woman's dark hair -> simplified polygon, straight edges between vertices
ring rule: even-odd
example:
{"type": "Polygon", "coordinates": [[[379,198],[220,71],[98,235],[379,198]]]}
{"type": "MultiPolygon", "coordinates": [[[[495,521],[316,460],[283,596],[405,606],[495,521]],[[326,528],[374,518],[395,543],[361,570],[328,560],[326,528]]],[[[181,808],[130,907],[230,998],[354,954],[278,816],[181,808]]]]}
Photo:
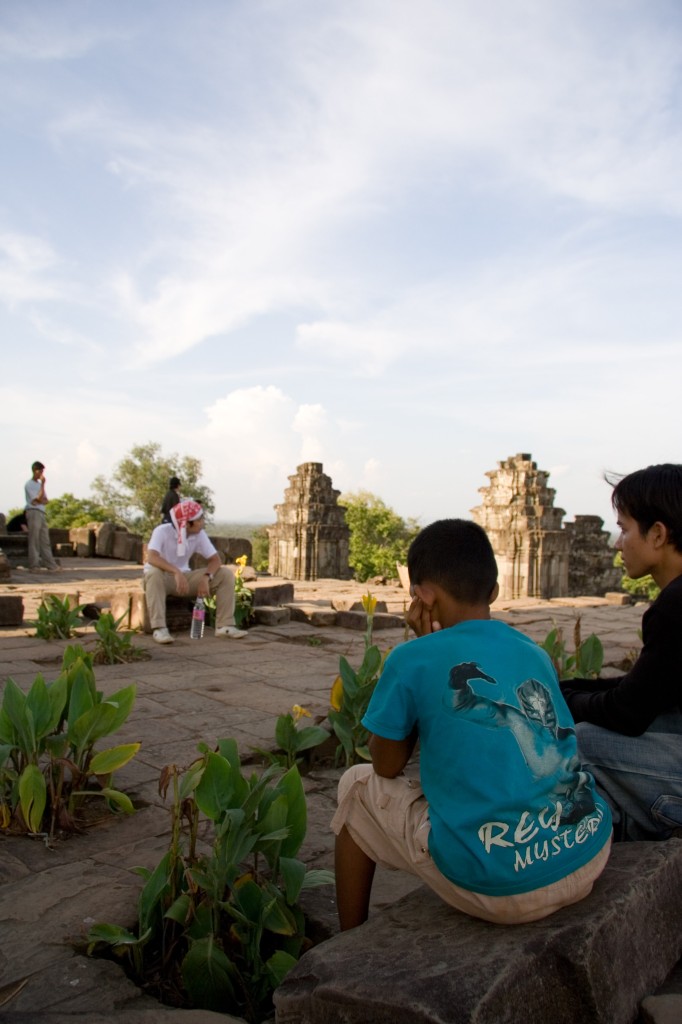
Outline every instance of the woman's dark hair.
{"type": "Polygon", "coordinates": [[[682,552],[682,465],[669,463],[650,466],[644,469],[633,472],[619,479],[612,474],[605,475],[608,482],[615,484],[612,496],[612,505],[616,512],[625,514],[637,521],[641,534],[645,535],[656,522],[661,522],[667,527],[670,541],[677,551],[682,552]]]}
{"type": "Polygon", "coordinates": [[[174,489],[180,486],[180,479],[174,476],[170,478],[169,485],[169,489],[174,489]]]}
{"type": "Polygon", "coordinates": [[[437,521],[424,528],[412,542],[408,551],[407,561],[411,584],[416,585],[429,582],[436,583],[455,599],[472,604],[478,604],[489,600],[497,579],[497,567],[493,550],[485,531],[476,523],[460,519],[447,519],[437,521]]]}

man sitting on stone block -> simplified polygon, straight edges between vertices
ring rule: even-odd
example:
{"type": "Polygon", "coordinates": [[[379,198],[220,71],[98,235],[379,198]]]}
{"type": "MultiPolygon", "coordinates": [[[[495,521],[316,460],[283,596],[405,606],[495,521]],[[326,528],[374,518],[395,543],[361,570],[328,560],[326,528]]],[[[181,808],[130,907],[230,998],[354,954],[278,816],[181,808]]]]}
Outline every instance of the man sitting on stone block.
{"type": "Polygon", "coordinates": [[[144,566],[144,589],[154,641],[161,644],[173,643],[173,639],[166,625],[166,598],[168,594],[191,597],[216,595],[216,637],[242,638],[247,634],[235,626],[234,612],[235,606],[234,575],[228,567],[222,565],[220,556],[204,531],[204,513],[201,505],[190,498],[177,503],[170,511],[171,523],[160,525],[154,529],[147,547],[147,560],[144,566]],[[190,569],[190,558],[196,552],[208,560],[205,567],[195,570],[190,569]]]}
{"type": "Polygon", "coordinates": [[[342,931],[366,921],[376,863],[416,875],[450,905],[474,917],[501,924],[524,923],[542,918],[585,897],[606,865],[611,841],[611,812],[578,760],[575,731],[550,658],[534,641],[502,622],[490,619],[490,606],[498,594],[497,567],[490,542],[481,527],[465,520],[441,520],[420,531],[407,552],[412,601],[406,620],[418,636],[389,654],[362,722],[369,731],[372,764],[350,767],[339,783],[339,805],[335,815],[337,903],[342,931]],[[419,740],[420,784],[402,773],[419,740]]]}
{"type": "Polygon", "coordinates": [[[650,466],[621,478],[614,488],[612,500],[621,533],[616,544],[629,577],[637,579],[650,574],[661,589],[659,595],[642,619],[643,648],[633,668],[623,677],[604,679],[571,679],[562,684],[562,691],[575,720],[580,755],[612,808],[617,840],[666,840],[682,823],[682,464],[663,464],[650,466]]]}

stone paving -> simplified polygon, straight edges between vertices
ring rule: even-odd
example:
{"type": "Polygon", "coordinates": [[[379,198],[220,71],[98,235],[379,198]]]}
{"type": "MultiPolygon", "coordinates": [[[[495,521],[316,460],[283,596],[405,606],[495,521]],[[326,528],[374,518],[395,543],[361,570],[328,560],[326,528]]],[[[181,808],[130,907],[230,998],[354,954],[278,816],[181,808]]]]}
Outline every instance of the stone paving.
{"type": "MultiPolygon", "coordinates": [[[[215,638],[210,630],[200,642],[178,635],[174,646],[156,646],[148,635],[136,635],[135,644],[150,651],[150,661],[96,668],[97,685],[105,694],[133,681],[139,691],[133,713],[116,740],[142,742],[138,756],[116,775],[117,785],[132,796],[139,809],[134,816],[98,825],[83,835],[49,846],[39,839],[0,836],[0,1022],[109,1022],[226,1021],[224,1015],[164,1008],[140,992],[113,963],[76,956],[70,943],[84,934],[95,919],[132,925],[140,879],[132,870],[136,865],[154,866],[167,846],[168,812],[157,792],[159,773],[169,762],[184,766],[194,758],[198,741],[234,736],[243,757],[250,757],[254,746],[272,746],[276,717],[297,703],[324,717],[341,654],[358,664],[363,648],[362,631],[335,626],[312,626],[306,621],[292,621],[272,627],[255,626],[242,641],[215,638]],[[27,979],[22,990],[10,998],[6,988],[27,979]]],[[[638,646],[642,607],[609,605],[604,599],[517,602],[496,606],[493,613],[539,640],[555,625],[561,625],[569,641],[579,614],[583,636],[595,631],[604,642],[609,673],[638,646]]],[[[0,594],[22,594],[26,620],[34,615],[43,593],[79,593],[79,601],[106,601],[112,591],[139,586],[141,567],[99,559],[71,559],[60,574],[14,572],[10,582],[0,585],[0,594]]],[[[49,682],[57,676],[66,642],[37,640],[26,623],[20,627],[0,629],[0,687],[9,675],[25,690],[40,671],[49,682]]],[[[320,762],[305,778],[309,810],[309,831],[301,856],[312,866],[332,867],[333,846],[329,829],[339,771],[320,762]]],[[[327,580],[295,584],[295,603],[301,615],[355,602],[368,587],[327,580]]],[[[373,913],[415,887],[408,878],[379,870],[373,895],[373,913]]],[[[320,889],[311,898],[310,910],[328,931],[336,929],[333,891],[320,889]]],[[[393,613],[402,613],[406,594],[397,586],[374,585],[372,591],[393,613]]],[[[403,627],[377,631],[375,641],[385,649],[404,640],[403,627]]],[[[79,641],[87,648],[95,644],[92,626],[83,628],[79,641]]]]}

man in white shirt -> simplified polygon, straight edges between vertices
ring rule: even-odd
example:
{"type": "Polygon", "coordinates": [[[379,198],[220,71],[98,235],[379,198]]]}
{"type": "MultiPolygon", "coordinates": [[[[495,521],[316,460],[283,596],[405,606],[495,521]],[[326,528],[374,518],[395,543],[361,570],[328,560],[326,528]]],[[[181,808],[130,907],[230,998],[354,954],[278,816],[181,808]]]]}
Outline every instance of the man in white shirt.
{"type": "Polygon", "coordinates": [[[229,567],[222,565],[220,556],[204,531],[204,513],[201,505],[192,499],[184,499],[170,510],[171,523],[160,525],[154,529],[147,547],[147,560],[144,566],[144,587],[154,641],[163,644],[173,643],[173,639],[166,625],[166,597],[170,594],[195,598],[216,595],[216,637],[243,638],[247,633],[236,628],[234,616],[235,601],[234,576],[229,567]],[[196,552],[208,560],[205,566],[196,570],[190,569],[190,558],[196,552]]]}
{"type": "Polygon", "coordinates": [[[26,502],[25,507],[28,530],[28,568],[35,571],[42,568],[51,571],[61,571],[52,554],[48,527],[46,519],[45,508],[48,501],[45,488],[44,464],[37,460],[32,466],[32,477],[25,485],[25,494],[26,502]]]}

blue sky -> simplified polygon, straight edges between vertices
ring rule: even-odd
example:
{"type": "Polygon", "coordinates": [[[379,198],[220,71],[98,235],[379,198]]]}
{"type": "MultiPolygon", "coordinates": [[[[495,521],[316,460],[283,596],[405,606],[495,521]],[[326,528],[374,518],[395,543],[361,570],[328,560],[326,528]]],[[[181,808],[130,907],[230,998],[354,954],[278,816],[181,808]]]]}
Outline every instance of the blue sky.
{"type": "Polygon", "coordinates": [[[94,476],[109,473],[134,444],[148,442],[201,459],[219,519],[273,518],[290,476],[302,461],[320,461],[340,491],[372,490],[403,515],[422,521],[470,512],[497,461],[527,451],[545,471],[566,514],[596,513],[613,525],[604,473],[680,459],[682,136],[682,10],[676,0],[271,0],[91,0],[4,0],[0,6],[0,336],[1,511],[20,504],[33,459],[47,463],[48,494],[88,497],[94,476]]]}

